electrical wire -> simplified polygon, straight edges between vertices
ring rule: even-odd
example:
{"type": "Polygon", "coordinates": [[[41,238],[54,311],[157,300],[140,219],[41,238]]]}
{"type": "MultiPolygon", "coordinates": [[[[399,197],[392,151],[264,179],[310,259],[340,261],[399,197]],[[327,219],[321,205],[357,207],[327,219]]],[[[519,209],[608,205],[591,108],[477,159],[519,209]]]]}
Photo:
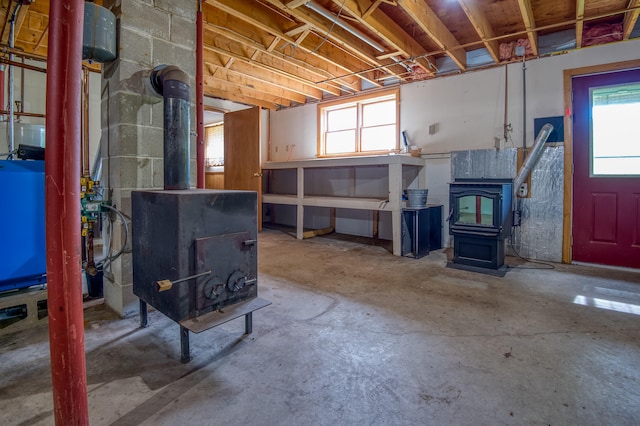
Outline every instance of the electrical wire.
{"type": "MultiPolygon", "coordinates": [[[[128,243],[128,235],[129,231],[126,217],[124,215],[121,211],[112,206],[104,204],[102,206],[112,211],[119,217],[122,222],[125,233],[124,241],[122,245],[118,251],[113,255],[108,255],[103,259],[96,264],[97,269],[100,270],[100,269],[104,270],[115,260],[124,253],[125,250],[128,243]]],[[[112,241],[112,236],[109,237],[109,242],[107,247],[110,252],[112,241]]],[[[113,234],[113,225],[110,224],[110,234],[113,234]]]]}
{"type": "Polygon", "coordinates": [[[527,262],[542,265],[545,267],[539,267],[517,266],[511,266],[507,265],[507,269],[520,269],[547,270],[552,270],[556,267],[552,264],[536,260],[529,259],[522,256],[519,253],[515,248],[514,243],[513,245],[514,229],[516,227],[512,227],[509,244],[511,248],[517,257],[527,262]]]}
{"type": "Polygon", "coordinates": [[[343,0],[337,15],[335,19],[333,21],[327,33],[319,44],[319,45],[314,48],[310,53],[312,54],[317,52],[327,41],[342,13],[346,0],[343,0]]]}

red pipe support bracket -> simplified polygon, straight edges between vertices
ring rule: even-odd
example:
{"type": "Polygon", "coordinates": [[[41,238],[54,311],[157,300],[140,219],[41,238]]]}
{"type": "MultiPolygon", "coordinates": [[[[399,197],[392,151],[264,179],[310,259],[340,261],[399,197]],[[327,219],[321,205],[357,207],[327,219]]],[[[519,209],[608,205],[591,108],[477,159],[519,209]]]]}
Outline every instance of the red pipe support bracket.
{"type": "Polygon", "coordinates": [[[197,155],[196,160],[197,184],[197,188],[205,188],[205,142],[204,119],[204,107],[203,100],[204,96],[203,79],[203,69],[204,65],[203,54],[203,25],[202,2],[198,0],[198,8],[196,18],[196,96],[197,130],[197,155]]]}
{"type": "Polygon", "coordinates": [[[89,425],[88,414],[81,277],[80,198],[80,154],[81,134],[82,50],[84,7],[84,0],[59,0],[50,2],[49,17],[49,44],[46,98],[46,124],[47,146],[45,154],[46,236],[48,304],[48,314],[54,413],[56,425],[89,425]]]}

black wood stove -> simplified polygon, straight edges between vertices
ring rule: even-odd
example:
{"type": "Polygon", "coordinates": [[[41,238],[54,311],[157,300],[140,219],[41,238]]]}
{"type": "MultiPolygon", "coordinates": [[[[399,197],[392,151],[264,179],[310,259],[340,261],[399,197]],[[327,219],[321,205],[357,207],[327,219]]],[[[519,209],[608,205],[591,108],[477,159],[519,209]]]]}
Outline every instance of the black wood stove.
{"type": "Polygon", "coordinates": [[[504,275],[505,239],[510,233],[512,221],[512,181],[499,179],[459,179],[450,184],[450,203],[449,232],[454,238],[454,253],[453,260],[448,266],[456,268],[491,273],[495,275],[504,275]]]}
{"type": "Polygon", "coordinates": [[[252,312],[271,303],[257,297],[257,193],[250,191],[234,191],[189,189],[189,96],[188,77],[176,67],[160,67],[155,69],[150,78],[154,89],[164,96],[164,190],[132,192],[133,293],[140,298],[140,314],[141,326],[147,326],[147,303],[179,324],[181,332],[181,358],[183,362],[189,362],[189,331],[198,333],[238,317],[245,316],[245,334],[252,332],[252,312]]]}

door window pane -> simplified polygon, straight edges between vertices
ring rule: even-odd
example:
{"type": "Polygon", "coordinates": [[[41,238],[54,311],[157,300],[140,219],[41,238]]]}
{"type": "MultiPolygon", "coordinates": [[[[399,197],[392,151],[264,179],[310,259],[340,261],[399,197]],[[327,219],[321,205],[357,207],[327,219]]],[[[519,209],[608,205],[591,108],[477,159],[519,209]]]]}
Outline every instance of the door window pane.
{"type": "Polygon", "coordinates": [[[640,176],[640,129],[638,122],[640,115],[640,84],[595,88],[591,90],[592,112],[592,138],[591,155],[592,175],[633,175],[640,176]]]}

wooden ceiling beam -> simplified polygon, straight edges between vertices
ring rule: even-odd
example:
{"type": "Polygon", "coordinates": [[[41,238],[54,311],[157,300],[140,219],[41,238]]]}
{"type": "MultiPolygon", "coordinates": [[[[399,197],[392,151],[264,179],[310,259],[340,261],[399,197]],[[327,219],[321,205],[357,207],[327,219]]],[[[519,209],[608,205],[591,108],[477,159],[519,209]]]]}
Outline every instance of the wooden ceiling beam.
{"type": "MultiPolygon", "coordinates": [[[[206,6],[204,10],[204,18],[206,31],[204,43],[205,47],[209,44],[214,44],[211,38],[211,32],[219,34],[235,43],[247,46],[253,51],[257,50],[269,56],[268,60],[264,55],[262,62],[304,76],[308,82],[313,82],[336,78],[344,74],[343,70],[315,56],[307,55],[303,58],[295,58],[289,55],[285,55],[281,50],[274,50],[270,51],[262,44],[244,35],[255,29],[245,22],[227,14],[206,6]],[[234,30],[228,29],[226,25],[230,26],[234,30]]],[[[316,86],[324,91],[331,91],[336,90],[340,93],[339,87],[344,86],[353,91],[358,91],[361,87],[361,80],[354,76],[342,78],[333,84],[316,86]]],[[[250,56],[242,52],[243,57],[249,58],[250,56]]],[[[255,35],[256,38],[263,38],[263,35],[255,35]]],[[[225,40],[224,43],[234,46],[225,40]]],[[[218,46],[229,50],[226,46],[218,46]]]]}
{"type": "MultiPolygon", "coordinates": [[[[217,67],[214,75],[204,75],[204,82],[205,86],[216,88],[223,88],[229,91],[237,91],[253,98],[262,100],[286,107],[291,106],[291,100],[285,95],[279,95],[270,88],[265,88],[264,85],[256,84],[253,81],[249,83],[247,78],[236,74],[230,73],[226,69],[217,67]]],[[[305,102],[304,98],[301,103],[305,102]]]]}
{"type": "MultiPolygon", "coordinates": [[[[303,96],[319,100],[322,99],[322,91],[308,84],[301,83],[291,78],[285,77],[272,71],[261,68],[248,61],[234,60],[229,68],[230,70],[254,79],[258,79],[273,85],[282,89],[289,90],[303,96]]],[[[221,55],[205,49],[204,56],[205,63],[213,65],[215,67],[220,67],[224,61],[220,57],[221,55]]],[[[291,98],[297,102],[301,101],[291,98]]]]}
{"type": "Polygon", "coordinates": [[[214,84],[216,85],[209,86],[205,85],[204,90],[204,94],[206,97],[223,99],[247,105],[257,106],[272,110],[280,109],[278,105],[272,102],[261,99],[250,97],[252,96],[236,91],[231,91],[222,85],[214,84]]]}
{"type": "Polygon", "coordinates": [[[535,30],[535,23],[534,16],[531,3],[531,0],[518,0],[518,3],[525,27],[532,51],[534,56],[538,56],[538,50],[537,33],[535,30]]]}
{"type": "MultiPolygon", "coordinates": [[[[316,79],[323,78],[318,75],[312,74],[307,70],[298,66],[294,66],[271,55],[260,52],[251,59],[228,49],[229,45],[221,47],[211,44],[206,44],[204,48],[205,61],[217,65],[218,61],[212,59],[211,54],[216,54],[235,58],[234,67],[241,67],[241,63],[256,69],[266,78],[270,76],[274,78],[280,77],[285,78],[297,83],[301,89],[302,93],[311,97],[317,97],[322,98],[322,92],[337,96],[341,94],[341,90],[337,87],[329,85],[316,85],[312,79],[316,79]],[[315,88],[318,92],[313,91],[315,88]]],[[[225,43],[219,43],[223,46],[225,43]]]]}
{"type": "MultiPolygon", "coordinates": [[[[19,35],[28,13],[30,5],[21,5],[18,11],[15,22],[14,27],[14,44],[15,46],[19,38],[19,35]]],[[[3,35],[2,39],[2,43],[9,44],[10,26],[10,15],[7,21],[6,29],[3,35]]],[[[11,15],[17,5],[10,1],[8,8],[7,13],[11,15]]]]}
{"type": "Polygon", "coordinates": [[[430,7],[422,0],[397,0],[398,4],[426,33],[456,64],[462,70],[466,70],[466,52],[440,19],[436,15],[430,7]]]}
{"type": "Polygon", "coordinates": [[[585,0],[576,0],[576,48],[581,48],[582,46],[584,25],[584,16],[585,0]]]}
{"type": "Polygon", "coordinates": [[[430,76],[434,75],[433,69],[426,57],[427,53],[425,49],[399,25],[381,10],[372,6],[375,4],[368,0],[343,0],[333,0],[334,3],[342,7],[362,25],[374,33],[397,51],[406,58],[414,58],[415,62],[430,76]],[[364,13],[360,12],[365,9],[364,13]]]}
{"type": "MultiPolygon", "coordinates": [[[[338,17],[336,14],[334,22],[328,22],[326,17],[321,17],[315,12],[305,7],[291,9],[280,0],[263,0],[282,11],[291,15],[300,21],[306,24],[319,35],[330,38],[336,44],[367,63],[371,67],[379,67],[386,70],[391,75],[400,78],[397,73],[393,71],[392,67],[396,66],[395,61],[378,59],[378,55],[388,49],[373,40],[371,41],[379,46],[375,47],[354,35],[335,22],[345,16],[338,17]]],[[[404,68],[400,68],[398,72],[404,72],[404,68]]]]}
{"type": "Polygon", "coordinates": [[[633,30],[640,15],[640,9],[637,9],[640,5],[640,0],[630,0],[628,6],[629,9],[636,8],[635,10],[630,11],[625,14],[623,22],[623,39],[628,40],[633,30]]]}
{"type": "MultiPolygon", "coordinates": [[[[286,35],[287,31],[298,24],[292,21],[286,26],[281,14],[277,14],[272,10],[265,7],[260,7],[256,4],[243,1],[231,0],[207,0],[207,4],[238,18],[274,36],[278,37],[295,46],[295,40],[286,35]]],[[[342,69],[342,74],[351,74],[370,68],[368,64],[350,54],[331,43],[326,42],[321,45],[312,45],[309,41],[310,37],[306,37],[302,44],[298,46],[308,55],[315,56],[342,69]]],[[[358,77],[375,85],[379,85],[378,81],[371,77],[371,73],[358,74],[358,77]]]]}
{"type": "Polygon", "coordinates": [[[258,90],[264,93],[286,99],[295,102],[303,104],[306,103],[306,97],[298,93],[282,87],[271,84],[262,79],[244,74],[231,69],[232,64],[227,68],[219,66],[215,67],[212,73],[208,75],[219,80],[225,81],[233,85],[258,90]]]}
{"type": "Polygon", "coordinates": [[[499,44],[495,38],[495,34],[486,16],[479,7],[479,3],[474,0],[458,0],[459,3],[480,37],[495,63],[500,63],[499,44]]]}

